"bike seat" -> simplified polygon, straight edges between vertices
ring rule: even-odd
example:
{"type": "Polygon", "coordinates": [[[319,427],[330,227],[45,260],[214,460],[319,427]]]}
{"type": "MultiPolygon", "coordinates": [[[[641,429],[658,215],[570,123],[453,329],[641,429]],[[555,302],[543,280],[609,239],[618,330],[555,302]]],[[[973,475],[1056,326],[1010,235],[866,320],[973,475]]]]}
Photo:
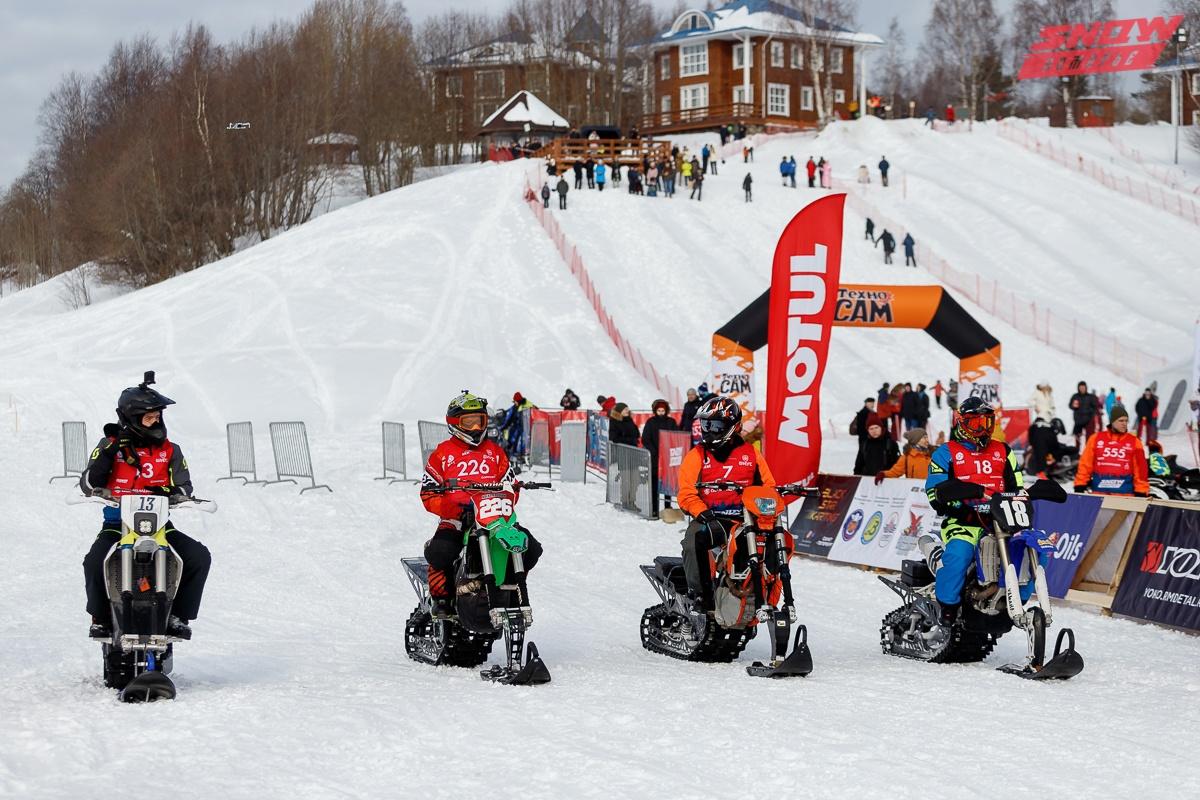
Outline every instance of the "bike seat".
{"type": "Polygon", "coordinates": [[[675,568],[682,568],[684,563],[682,557],[666,556],[659,556],[654,558],[654,564],[661,574],[665,577],[675,568]]]}
{"type": "Polygon", "coordinates": [[[668,556],[659,556],[654,559],[654,567],[664,583],[671,584],[677,592],[686,593],[687,586],[682,557],[668,556]]]}

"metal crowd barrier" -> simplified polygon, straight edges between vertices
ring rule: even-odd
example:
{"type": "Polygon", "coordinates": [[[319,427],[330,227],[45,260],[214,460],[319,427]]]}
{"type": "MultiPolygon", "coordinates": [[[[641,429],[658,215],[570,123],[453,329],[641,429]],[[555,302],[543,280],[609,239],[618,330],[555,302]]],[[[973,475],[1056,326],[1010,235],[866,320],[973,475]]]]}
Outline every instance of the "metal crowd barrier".
{"type": "Polygon", "coordinates": [[[382,424],[382,445],[383,475],[374,480],[387,480],[391,483],[407,481],[405,437],[405,426],[401,423],[385,421],[382,424]]]}
{"type": "Polygon", "coordinates": [[[439,444],[451,438],[445,422],[435,422],[423,420],[418,420],[418,432],[422,458],[422,470],[428,462],[430,456],[439,444]]]}
{"type": "Polygon", "coordinates": [[[87,467],[89,452],[89,444],[87,440],[86,423],[81,421],[63,421],[62,426],[62,438],[64,469],[64,474],[51,477],[49,484],[58,479],[74,478],[80,476],[87,467]]]}
{"type": "Polygon", "coordinates": [[[566,482],[586,482],[586,464],[587,428],[586,422],[563,422],[559,427],[560,437],[560,480],[566,482]]]}
{"type": "Polygon", "coordinates": [[[655,518],[651,488],[650,452],[642,448],[616,444],[609,442],[607,458],[607,501],[624,510],[631,512],[648,519],[655,518]]]}
{"type": "Polygon", "coordinates": [[[229,476],[218,478],[217,482],[238,479],[243,480],[243,485],[252,484],[264,484],[268,482],[257,478],[255,453],[253,441],[252,422],[227,423],[227,444],[229,468],[229,476]]]}
{"type": "Polygon", "coordinates": [[[529,439],[529,463],[532,468],[544,468],[550,473],[554,472],[551,455],[550,426],[547,420],[539,420],[531,423],[529,439]]]}
{"type": "Polygon", "coordinates": [[[273,484],[286,482],[297,483],[296,478],[309,479],[313,485],[301,489],[301,494],[312,489],[323,488],[333,491],[329,485],[315,483],[305,426],[304,422],[272,422],[269,424],[277,476],[277,480],[264,482],[273,484]]]}

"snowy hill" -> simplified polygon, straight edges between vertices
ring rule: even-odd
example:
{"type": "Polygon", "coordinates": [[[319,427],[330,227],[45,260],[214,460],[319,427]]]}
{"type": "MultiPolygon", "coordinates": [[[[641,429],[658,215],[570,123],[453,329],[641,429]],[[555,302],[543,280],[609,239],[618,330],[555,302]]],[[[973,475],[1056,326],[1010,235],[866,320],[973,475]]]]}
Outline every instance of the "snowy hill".
{"type": "MultiPolygon", "coordinates": [[[[797,604],[814,652],[816,671],[801,682],[755,681],[737,665],[684,664],[648,654],[638,642],[638,618],[657,599],[636,565],[678,550],[682,528],[635,519],[606,505],[596,482],[523,495],[518,513],[547,549],[530,582],[537,641],[554,681],[531,691],[484,684],[473,671],[423,667],[404,657],[403,623],[414,603],[398,559],[418,554],[434,528],[412,484],[378,484],[378,420],[438,418],[448,398],[467,385],[503,403],[514,389],[548,405],[569,385],[586,400],[603,391],[644,406],[656,391],[622,360],[598,326],[593,309],[520,198],[531,165],[518,163],[459,171],[355,204],[174,280],[72,312],[55,306],[51,286],[0,299],[0,483],[8,508],[0,534],[0,797],[88,797],[103,787],[153,779],[181,798],[457,797],[485,793],[533,798],[758,796],[883,798],[984,796],[1001,781],[1014,795],[1123,797],[1143,793],[1150,773],[1167,796],[1185,796],[1200,774],[1163,736],[1200,725],[1195,683],[1184,679],[1200,656],[1196,637],[1068,607],[1055,610],[1055,625],[1074,627],[1088,670],[1067,685],[1030,684],[993,670],[1025,652],[1023,637],[1008,633],[985,664],[938,667],[881,656],[878,623],[897,600],[867,572],[807,559],[794,563],[797,604]],[[160,389],[180,402],[166,416],[189,459],[198,492],[221,504],[215,516],[178,512],[175,523],[213,550],[214,564],[194,638],[176,651],[177,701],[142,707],[120,705],[99,681],[100,647],[88,641],[79,563],[100,524],[96,508],[63,505],[68,483],[46,484],[60,469],[59,421],[86,419],[93,434],[109,419],[116,394],[149,367],[160,370],[160,389]],[[294,486],[247,487],[215,482],[225,467],[224,423],[254,419],[261,473],[270,474],[263,422],[306,419],[319,478],[336,491],[298,496],[294,486]]],[[[1182,351],[1200,293],[1193,262],[1199,233],[1079,179],[979,127],[974,134],[935,134],[915,124],[867,122],[762,144],[751,166],[729,158],[700,203],[573,191],[563,221],[621,330],[678,384],[697,384],[708,373],[710,333],[765,288],[775,239],[784,222],[818,192],[778,186],[779,156],[826,155],[843,181],[885,153],[895,166],[892,188],[868,187],[869,198],[962,268],[1001,278],[1118,331],[1134,345],[1182,351]],[[742,203],[741,178],[754,174],[755,202],[742,203]]],[[[958,364],[921,331],[877,332],[835,329],[822,403],[833,432],[881,381],[947,379],[958,364]]],[[[1006,402],[1021,403],[1039,378],[1050,377],[1062,405],[1077,378],[1134,392],[1139,387],[1019,333],[972,304],[963,303],[1004,345],[1006,402]]],[[[845,281],[933,283],[926,271],[884,266],[852,211],[846,224],[845,281]]],[[[845,471],[852,445],[837,435],[828,440],[825,468],[845,471]]],[[[741,661],[767,656],[759,637],[741,661]]]]}

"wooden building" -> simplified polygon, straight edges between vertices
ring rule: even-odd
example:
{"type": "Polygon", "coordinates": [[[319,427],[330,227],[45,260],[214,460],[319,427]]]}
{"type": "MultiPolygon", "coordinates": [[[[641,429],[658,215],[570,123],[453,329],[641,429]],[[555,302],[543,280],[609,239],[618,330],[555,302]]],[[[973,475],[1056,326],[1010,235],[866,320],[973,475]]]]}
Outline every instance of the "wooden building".
{"type": "Polygon", "coordinates": [[[500,104],[520,91],[529,91],[559,111],[575,124],[590,122],[610,123],[599,104],[606,68],[602,60],[603,46],[601,27],[590,12],[585,11],[561,42],[548,42],[524,30],[513,31],[495,39],[434,60],[426,66],[431,71],[435,94],[435,113],[445,116],[448,135],[465,140],[477,135],[483,123],[500,104]]]}
{"type": "MultiPolygon", "coordinates": [[[[1181,54],[1179,58],[1172,57],[1155,68],[1151,73],[1167,75],[1175,84],[1172,90],[1180,92],[1176,107],[1180,125],[1200,125],[1200,45],[1189,49],[1181,54]]],[[[1175,122],[1172,117],[1163,121],[1175,122]]]]}
{"type": "MultiPolygon", "coordinates": [[[[1072,102],[1073,119],[1075,127],[1112,127],[1115,123],[1115,102],[1112,97],[1093,95],[1074,98],[1072,102]]],[[[1068,127],[1063,103],[1059,102],[1049,108],[1049,126],[1054,127],[1068,127]]]]}
{"type": "Polygon", "coordinates": [[[649,109],[642,119],[641,130],[647,133],[710,129],[729,124],[769,128],[801,128],[819,123],[817,94],[832,84],[830,115],[846,119],[865,106],[865,53],[884,44],[878,36],[851,31],[805,15],[796,9],[773,0],[734,0],[712,11],[688,10],[678,16],[670,28],[651,41],[647,68],[651,70],[649,109]],[[815,83],[811,64],[815,54],[819,60],[820,86],[815,83]]]}
{"type": "Polygon", "coordinates": [[[311,138],[306,143],[310,151],[316,155],[316,160],[324,164],[341,165],[358,163],[359,144],[357,138],[350,134],[334,132],[325,134],[311,138]]]}

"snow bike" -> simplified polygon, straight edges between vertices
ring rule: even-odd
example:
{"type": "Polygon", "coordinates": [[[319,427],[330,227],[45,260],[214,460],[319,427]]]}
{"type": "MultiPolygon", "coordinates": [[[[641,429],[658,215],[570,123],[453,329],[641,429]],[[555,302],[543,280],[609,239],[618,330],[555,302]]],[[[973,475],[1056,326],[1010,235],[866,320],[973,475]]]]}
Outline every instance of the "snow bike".
{"type": "Polygon", "coordinates": [[[796,616],[789,564],[795,544],[787,528],[786,498],[814,496],[820,491],[793,484],[771,488],[720,481],[700,483],[696,488],[739,491],[744,505],[743,520],[725,520],[730,526],[725,547],[715,550],[709,564],[713,577],[715,610],[707,615],[699,600],[689,593],[682,557],[657,556],[652,564],[639,567],[663,602],[646,609],[639,624],[642,646],[651,652],[693,662],[732,662],[757,633],[758,622],[768,623],[773,634],[771,662],[755,662],[746,669],[751,676],[776,678],[807,675],[814,669],[805,625],[798,625],[793,642],[791,632],[796,616]]]}
{"type": "Polygon", "coordinates": [[[455,564],[455,615],[448,619],[433,618],[427,563],[423,557],[401,559],[419,601],[405,626],[405,649],[410,658],[423,664],[474,667],[485,662],[495,641],[503,636],[506,654],[506,666],[495,665],[480,672],[483,679],[510,685],[535,685],[549,682],[552,678],[533,641],[525,642],[526,631],[533,621],[525,587],[525,571],[522,556],[528,545],[527,533],[518,526],[514,508],[516,489],[550,489],[550,483],[461,484],[452,479],[445,486],[423,490],[436,492],[467,491],[472,497],[475,524],[464,527],[463,550],[455,564]]]}
{"type": "Polygon", "coordinates": [[[166,530],[171,509],[191,508],[209,513],[216,512],[216,503],[195,498],[174,501],[166,496],[130,494],[117,500],[98,496],[69,499],[72,504],[93,502],[121,509],[121,538],[112,546],[104,562],[105,583],[112,610],[112,638],[102,642],[104,683],[117,691],[122,702],[146,702],[176,698],[176,687],[169,677],[173,664],[173,644],[180,640],[165,633],[172,603],[177,593],[184,562],[167,541],[166,530]]]}
{"type": "Polygon", "coordinates": [[[992,524],[976,548],[974,567],[964,586],[960,617],[948,628],[938,624],[939,607],[934,594],[934,577],[942,557],[941,539],[935,534],[925,534],[918,543],[927,560],[904,560],[899,581],[880,576],[880,580],[902,599],[903,605],[883,618],[880,643],[885,654],[937,663],[969,663],[983,661],[1000,637],[1015,626],[1026,631],[1029,648],[1026,663],[1001,666],[999,670],[1033,680],[1070,679],[1081,672],[1085,662],[1074,648],[1074,632],[1069,628],[1060,630],[1052,659],[1046,661],[1046,632],[1051,623],[1051,603],[1044,570],[1037,559],[1051,555],[1056,547],[1043,531],[1031,529],[1033,499],[1066,502],[1063,487],[1046,479],[1035,483],[1028,493],[995,493],[986,504],[980,500],[983,488],[964,483],[966,496],[951,498],[971,503],[984,521],[992,524]],[[1021,601],[1020,588],[1032,582],[1035,590],[1028,601],[1021,601]]]}
{"type": "Polygon", "coordinates": [[[1164,476],[1152,475],[1148,477],[1149,493],[1152,498],[1164,500],[1173,500],[1187,502],[1200,502],[1200,471],[1193,469],[1175,476],[1164,476]]]}

